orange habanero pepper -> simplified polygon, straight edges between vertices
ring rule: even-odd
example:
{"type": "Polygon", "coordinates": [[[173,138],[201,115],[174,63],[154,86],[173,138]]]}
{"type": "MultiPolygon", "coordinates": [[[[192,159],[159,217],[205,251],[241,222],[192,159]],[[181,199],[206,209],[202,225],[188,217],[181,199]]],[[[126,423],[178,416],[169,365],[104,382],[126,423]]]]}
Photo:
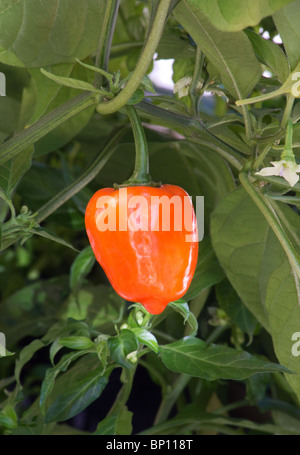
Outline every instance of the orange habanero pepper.
{"type": "Polygon", "coordinates": [[[197,223],[192,203],[185,190],[177,186],[166,184],[158,187],[148,186],[132,186],[117,189],[105,188],[96,192],[90,200],[86,209],[85,220],[87,234],[96,258],[102,267],[115,291],[126,300],[141,303],[150,314],[158,314],[162,312],[169,302],[179,299],[185,294],[191,282],[196,267],[198,252],[197,223]]]}

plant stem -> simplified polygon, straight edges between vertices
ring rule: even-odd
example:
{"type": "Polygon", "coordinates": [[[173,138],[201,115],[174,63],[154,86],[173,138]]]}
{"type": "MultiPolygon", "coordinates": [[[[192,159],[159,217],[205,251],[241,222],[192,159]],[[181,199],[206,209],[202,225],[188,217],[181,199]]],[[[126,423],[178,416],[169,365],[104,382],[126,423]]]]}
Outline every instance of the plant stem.
{"type": "MultiPolygon", "coordinates": [[[[118,13],[119,3],[120,0],[107,0],[106,5],[105,14],[101,30],[95,63],[95,66],[104,70],[104,71],[108,71],[108,65],[111,46],[114,31],[118,13]]],[[[97,86],[102,86],[102,78],[101,74],[95,74],[95,82],[97,86]]]]}
{"type": "Polygon", "coordinates": [[[280,243],[286,254],[289,260],[291,266],[296,275],[300,280],[300,265],[299,260],[296,253],[285,232],[274,210],[267,199],[264,197],[259,189],[254,187],[249,180],[248,176],[246,172],[241,172],[239,175],[240,182],[269,224],[280,243]]]}
{"type": "Polygon", "coordinates": [[[85,171],[73,182],[40,208],[37,212],[37,216],[35,219],[36,223],[40,223],[63,204],[75,195],[96,177],[96,176],[104,166],[115,151],[116,145],[127,130],[127,126],[117,131],[114,130],[110,136],[106,144],[100,154],[96,157],[85,171]]]}
{"type": "Polygon", "coordinates": [[[130,79],[125,87],[115,98],[108,102],[99,104],[97,107],[97,111],[101,114],[110,114],[119,110],[127,103],[139,86],[150,65],[164,28],[168,13],[171,0],[164,0],[159,3],[156,16],[152,28],[138,62],[136,67],[132,74],[130,79]]]}
{"type": "Polygon", "coordinates": [[[124,186],[149,185],[153,182],[149,173],[149,160],[148,147],[147,142],[142,124],[140,120],[134,107],[132,106],[127,106],[127,112],[129,117],[133,132],[135,145],[135,166],[134,171],[131,177],[121,185],[115,184],[116,189],[124,186]]]}
{"type": "Polygon", "coordinates": [[[213,414],[223,414],[229,411],[242,407],[247,406],[249,405],[249,401],[245,399],[232,403],[231,403],[225,406],[223,406],[213,411],[213,414]]]}
{"type": "Polygon", "coordinates": [[[14,136],[9,140],[0,145],[0,165],[19,154],[26,148],[31,145],[61,124],[72,117],[90,107],[96,104],[96,100],[95,96],[89,92],[83,92],[83,93],[75,97],[52,111],[33,124],[14,136]]]}
{"type": "Polygon", "coordinates": [[[160,337],[168,342],[170,342],[171,343],[176,341],[176,338],[175,338],[167,333],[165,332],[154,328],[151,332],[155,335],[155,336],[160,337]]]}
{"type": "Polygon", "coordinates": [[[208,337],[205,341],[208,344],[210,344],[216,341],[222,333],[228,329],[229,325],[228,324],[224,324],[226,325],[217,326],[208,337]]]}
{"type": "Polygon", "coordinates": [[[130,369],[126,368],[123,368],[123,375],[124,373],[126,379],[118,393],[116,398],[110,410],[107,415],[107,416],[111,415],[119,410],[119,408],[120,408],[125,405],[129,398],[131,392],[134,376],[137,366],[137,364],[130,369]]]}
{"type": "Polygon", "coordinates": [[[258,156],[255,161],[253,165],[253,169],[255,170],[258,169],[267,155],[270,149],[271,149],[271,145],[269,144],[267,144],[258,156]]]}
{"type": "Polygon", "coordinates": [[[270,92],[265,94],[259,95],[255,97],[239,100],[238,100],[234,103],[238,106],[244,106],[246,105],[255,103],[260,102],[271,99],[285,93],[285,91],[282,91],[281,87],[280,89],[273,91],[270,92]]]}
{"type": "Polygon", "coordinates": [[[245,131],[246,137],[249,141],[252,140],[252,136],[251,121],[249,111],[247,107],[248,106],[241,106],[245,125],[245,131]]]}
{"type": "Polygon", "coordinates": [[[188,141],[197,143],[214,150],[224,158],[238,170],[242,170],[244,163],[244,159],[240,153],[212,134],[197,118],[185,116],[163,109],[148,102],[143,101],[136,106],[137,109],[142,111],[151,118],[160,119],[166,124],[175,129],[178,129],[184,133],[187,128],[190,135],[186,136],[188,141]],[[190,134],[194,132],[198,135],[190,134]]]}
{"type": "Polygon", "coordinates": [[[268,194],[268,198],[272,200],[277,201],[290,205],[300,206],[300,197],[294,196],[280,196],[276,195],[268,194]]]}
{"type": "Polygon", "coordinates": [[[287,99],[285,108],[281,122],[281,128],[284,129],[285,129],[287,123],[289,118],[290,118],[293,107],[294,101],[295,100],[294,96],[290,93],[287,94],[287,99]]]}
{"type": "Polygon", "coordinates": [[[286,129],[285,144],[284,149],[281,156],[281,159],[283,159],[295,161],[295,157],[293,151],[292,144],[293,146],[293,126],[292,119],[288,118],[286,125],[286,129]]]}
{"type": "Polygon", "coordinates": [[[157,413],[154,421],[154,425],[160,424],[166,421],[178,397],[191,379],[191,376],[186,374],[181,374],[177,379],[173,385],[171,390],[162,401],[157,413]]]}
{"type": "Polygon", "coordinates": [[[204,55],[201,51],[199,47],[197,45],[196,58],[195,65],[193,74],[192,79],[189,90],[190,94],[195,94],[198,82],[202,71],[204,59],[204,55]]]}
{"type": "Polygon", "coordinates": [[[204,55],[201,51],[199,47],[197,45],[196,58],[195,65],[193,74],[192,79],[189,90],[189,94],[191,102],[193,112],[194,116],[198,114],[198,102],[199,98],[197,96],[197,87],[199,80],[201,76],[204,60],[204,55]]]}

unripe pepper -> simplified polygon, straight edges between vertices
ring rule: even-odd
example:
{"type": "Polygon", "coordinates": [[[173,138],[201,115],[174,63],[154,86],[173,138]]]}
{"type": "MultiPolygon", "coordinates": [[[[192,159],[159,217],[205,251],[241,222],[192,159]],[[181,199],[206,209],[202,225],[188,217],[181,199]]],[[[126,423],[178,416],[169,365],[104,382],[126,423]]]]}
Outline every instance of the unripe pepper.
{"type": "Polygon", "coordinates": [[[86,230],[96,258],[102,267],[115,291],[126,300],[141,303],[152,314],[158,314],[162,312],[170,301],[179,299],[185,294],[191,282],[196,267],[198,252],[197,223],[192,203],[186,192],[178,186],[165,184],[158,187],[142,185],[125,187],[117,189],[111,188],[105,188],[96,192],[88,203],[85,216],[86,230]]]}

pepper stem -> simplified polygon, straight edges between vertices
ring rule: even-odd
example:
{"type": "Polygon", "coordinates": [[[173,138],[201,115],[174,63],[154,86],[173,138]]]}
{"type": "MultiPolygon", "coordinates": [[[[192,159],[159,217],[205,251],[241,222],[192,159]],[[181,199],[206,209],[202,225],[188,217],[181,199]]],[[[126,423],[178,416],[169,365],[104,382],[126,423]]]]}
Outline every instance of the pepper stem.
{"type": "Polygon", "coordinates": [[[148,147],[143,127],[141,122],[134,107],[129,105],[130,106],[126,106],[128,116],[130,120],[133,132],[134,138],[136,155],[135,156],[135,166],[134,171],[131,177],[120,185],[114,184],[115,189],[116,188],[132,186],[159,186],[162,184],[153,182],[151,177],[149,173],[149,158],[148,147]]]}
{"type": "Polygon", "coordinates": [[[291,118],[289,118],[287,122],[286,128],[285,145],[284,149],[282,153],[281,158],[282,160],[291,161],[295,162],[295,157],[293,151],[292,144],[293,146],[293,123],[291,118]]]}

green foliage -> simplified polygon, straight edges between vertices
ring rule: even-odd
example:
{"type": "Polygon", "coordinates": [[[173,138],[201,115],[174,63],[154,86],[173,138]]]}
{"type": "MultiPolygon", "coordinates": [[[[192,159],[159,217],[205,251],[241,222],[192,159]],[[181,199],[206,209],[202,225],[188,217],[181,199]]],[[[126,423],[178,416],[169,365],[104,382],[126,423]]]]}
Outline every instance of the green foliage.
{"type": "Polygon", "coordinates": [[[204,0],[202,3],[197,0],[187,0],[187,4],[198,8],[203,12],[216,28],[220,29],[220,30],[232,32],[242,30],[249,26],[256,26],[264,17],[269,16],[289,3],[290,3],[294,0],[226,0],[221,4],[216,0],[204,0]]]}
{"type": "Polygon", "coordinates": [[[242,352],[220,345],[208,345],[198,338],[190,337],[184,339],[168,345],[161,346],[160,349],[163,363],[173,371],[187,374],[209,380],[214,380],[218,378],[240,380],[244,379],[255,373],[261,372],[286,371],[284,367],[266,362],[262,359],[251,356],[246,352],[242,352]]]}
{"type": "Polygon", "coordinates": [[[81,0],[75,4],[71,1],[58,1],[44,0],[40,5],[31,0],[23,4],[14,0],[11,4],[5,0],[0,3],[0,25],[6,29],[6,33],[1,36],[0,44],[3,48],[1,55],[1,61],[9,64],[17,60],[27,67],[41,67],[53,64],[69,62],[76,57],[82,59],[90,55],[97,48],[97,32],[103,20],[104,4],[103,0],[81,0]]]}
{"type": "Polygon", "coordinates": [[[274,20],[279,33],[283,41],[287,56],[289,60],[292,71],[296,67],[299,62],[300,55],[299,52],[299,42],[300,40],[298,24],[300,19],[299,14],[298,2],[292,2],[291,4],[280,10],[274,15],[274,20]]]}
{"type": "Polygon", "coordinates": [[[130,435],[132,432],[132,424],[131,426],[132,413],[126,409],[126,406],[117,413],[109,416],[102,420],[97,427],[97,430],[93,433],[96,435],[130,435]]]}
{"type": "Polygon", "coordinates": [[[236,98],[241,98],[245,96],[252,90],[259,79],[261,73],[259,65],[256,59],[251,45],[243,32],[222,32],[214,28],[210,22],[203,15],[200,10],[185,0],[183,0],[177,7],[175,11],[175,16],[185,29],[191,36],[202,51],[217,70],[221,77],[223,83],[232,96],[236,98]]]}
{"type": "MultiPolygon", "coordinates": [[[[275,175],[256,175],[259,170],[281,160],[285,149],[299,166],[299,144],[300,0],[167,0],[161,1],[45,0],[36,1],[0,0],[0,72],[6,76],[6,96],[0,97],[0,335],[5,334],[5,351],[0,343],[0,434],[18,435],[92,434],[97,435],[141,435],[262,434],[300,434],[300,292],[299,181],[293,187],[285,178],[286,166],[275,175]],[[125,105],[133,105],[143,123],[150,156],[150,172],[154,181],[178,185],[186,190],[198,208],[196,196],[204,196],[204,211],[198,221],[204,226],[204,237],[199,243],[198,263],[191,285],[182,299],[169,303],[163,313],[151,316],[139,302],[127,302],[114,291],[89,246],[84,220],[85,205],[95,191],[128,180],[133,170],[135,144],[125,105]],[[155,87],[151,80],[153,42],[159,59],[173,59],[173,81],[187,85],[184,95],[155,87]],[[285,135],[291,117],[293,138],[285,135]],[[166,21],[158,15],[167,4],[166,21]],[[271,39],[280,33],[283,45],[271,39]],[[239,418],[230,413],[238,408],[239,418]],[[81,420],[89,423],[77,429],[81,420]],[[233,397],[242,393],[241,401],[233,397]]],[[[120,274],[126,257],[120,250],[120,274]]]]}

